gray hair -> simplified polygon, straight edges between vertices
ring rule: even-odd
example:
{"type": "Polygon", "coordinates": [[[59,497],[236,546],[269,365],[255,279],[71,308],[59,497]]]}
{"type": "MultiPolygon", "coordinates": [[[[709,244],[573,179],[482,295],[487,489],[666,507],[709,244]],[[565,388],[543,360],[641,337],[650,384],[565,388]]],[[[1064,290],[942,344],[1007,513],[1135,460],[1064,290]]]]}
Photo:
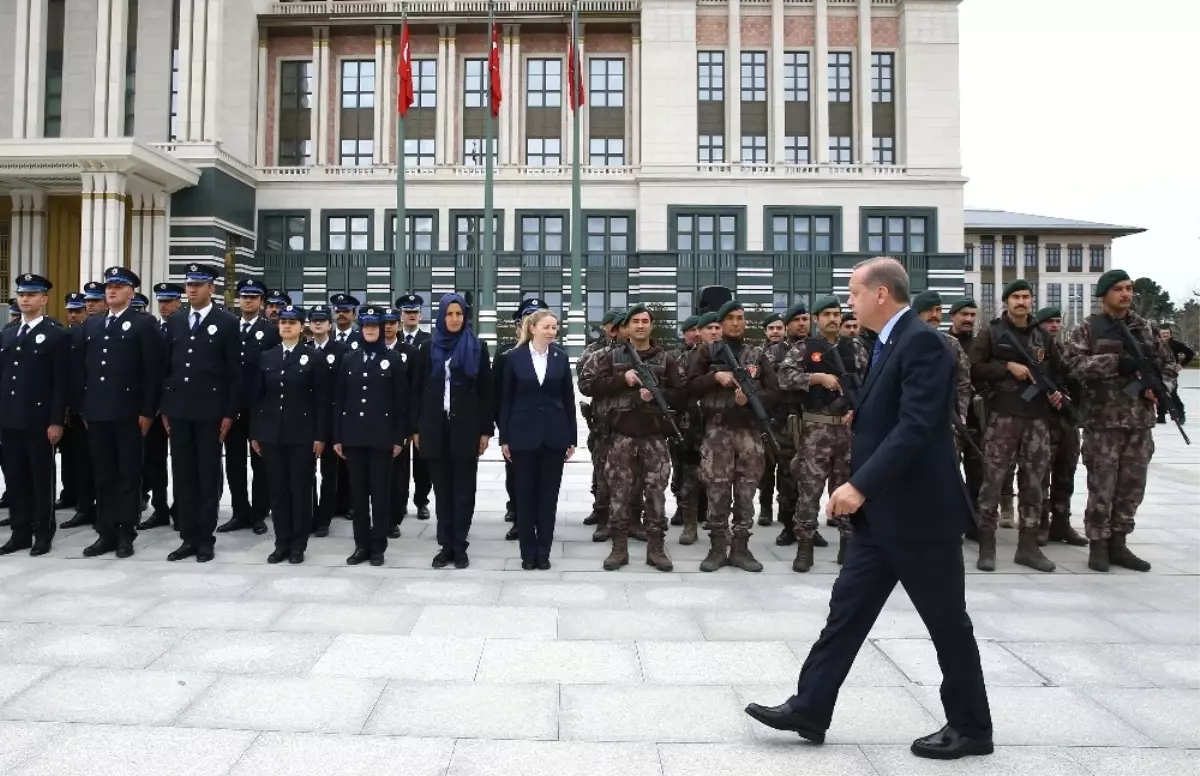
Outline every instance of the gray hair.
{"type": "Polygon", "coordinates": [[[886,257],[876,257],[860,263],[855,267],[856,271],[860,269],[865,270],[863,277],[863,284],[869,288],[875,288],[881,286],[887,288],[891,296],[896,302],[908,304],[910,297],[910,287],[909,278],[906,270],[902,264],[894,258],[886,257]]]}

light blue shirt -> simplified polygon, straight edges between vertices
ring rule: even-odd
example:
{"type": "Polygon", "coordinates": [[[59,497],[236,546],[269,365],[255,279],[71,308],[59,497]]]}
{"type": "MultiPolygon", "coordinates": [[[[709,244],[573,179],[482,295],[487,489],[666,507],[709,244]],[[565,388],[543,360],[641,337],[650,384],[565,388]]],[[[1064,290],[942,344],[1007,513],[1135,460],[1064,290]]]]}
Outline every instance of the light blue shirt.
{"type": "Polygon", "coordinates": [[[890,334],[901,316],[903,316],[910,308],[906,306],[892,317],[883,328],[879,335],[879,339],[885,346],[889,344],[890,334]]]}

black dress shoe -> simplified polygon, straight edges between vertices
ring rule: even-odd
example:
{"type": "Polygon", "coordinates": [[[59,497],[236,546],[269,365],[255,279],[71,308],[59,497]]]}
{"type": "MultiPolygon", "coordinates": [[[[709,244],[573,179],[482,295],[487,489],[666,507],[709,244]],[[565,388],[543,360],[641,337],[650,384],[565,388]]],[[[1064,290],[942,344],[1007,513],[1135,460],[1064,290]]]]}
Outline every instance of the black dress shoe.
{"type": "Polygon", "coordinates": [[[167,556],[167,560],[172,562],[186,559],[196,555],[196,548],[188,542],[184,542],[174,551],[167,556]]]}
{"type": "Polygon", "coordinates": [[[134,553],[133,541],[125,539],[117,541],[116,557],[122,559],[132,557],[134,553]]]}
{"type": "Polygon", "coordinates": [[[393,524],[389,529],[388,534],[389,538],[393,539],[397,539],[401,537],[401,531],[399,525],[393,524]]]}
{"type": "Polygon", "coordinates": [[[18,540],[11,538],[2,546],[0,546],[0,555],[7,555],[19,551],[30,549],[33,545],[32,539],[18,540]]]}
{"type": "Polygon", "coordinates": [[[100,538],[83,550],[83,557],[97,557],[114,551],[117,546],[116,542],[108,539],[100,538]]]}
{"type": "Polygon", "coordinates": [[[774,707],[765,707],[755,703],[750,703],[744,711],[755,720],[773,729],[784,731],[795,732],[803,738],[816,744],[823,744],[825,739],[825,731],[813,723],[805,716],[795,711],[787,703],[774,707]]]}
{"type": "Polygon", "coordinates": [[[519,537],[519,533],[517,528],[514,524],[514,526],[508,530],[504,537],[506,541],[516,541],[519,537]]]}
{"type": "Polygon", "coordinates": [[[199,563],[206,563],[215,559],[215,552],[213,548],[201,548],[196,550],[196,561],[199,563]]]}
{"type": "Polygon", "coordinates": [[[776,536],[775,542],[777,546],[789,546],[797,543],[797,538],[791,528],[785,527],[777,537],[776,536]]]}
{"type": "Polygon", "coordinates": [[[252,530],[254,535],[263,535],[267,533],[268,529],[263,520],[259,520],[253,523],[252,530]]]}
{"type": "Polygon", "coordinates": [[[150,530],[159,527],[163,527],[170,524],[170,517],[168,513],[159,511],[155,511],[151,516],[137,525],[137,530],[150,530]]]}
{"type": "Polygon", "coordinates": [[[356,549],[346,560],[347,565],[358,565],[368,560],[370,556],[369,550],[361,549],[356,549]]]}
{"type": "Polygon", "coordinates": [[[545,559],[537,561],[536,566],[537,570],[543,570],[543,571],[551,569],[551,565],[548,559],[545,559]]]}
{"type": "Polygon", "coordinates": [[[429,520],[431,515],[428,506],[419,506],[417,510],[417,516],[418,520],[429,520]]]}
{"type": "Polygon", "coordinates": [[[515,522],[515,512],[511,509],[507,509],[504,516],[504,521],[510,523],[515,522]]]}
{"type": "Polygon", "coordinates": [[[442,548],[435,556],[432,562],[432,567],[440,569],[446,567],[453,559],[453,554],[449,549],[442,548]]]}
{"type": "Polygon", "coordinates": [[[323,538],[328,536],[329,531],[328,527],[323,526],[315,529],[313,534],[314,536],[323,538]]]}
{"type": "Polygon", "coordinates": [[[522,569],[527,571],[530,570],[534,570],[536,567],[536,563],[531,560],[522,560],[522,569]]]}
{"type": "Polygon", "coordinates": [[[33,543],[30,553],[31,556],[36,557],[47,554],[51,548],[51,539],[36,539],[33,543]]]}
{"type": "Polygon", "coordinates": [[[376,567],[383,566],[384,562],[384,553],[372,553],[369,561],[370,565],[376,567]]]}
{"type": "Polygon", "coordinates": [[[289,554],[288,561],[291,564],[299,564],[303,563],[304,559],[304,552],[300,551],[294,551],[289,554]]]}
{"type": "Polygon", "coordinates": [[[150,503],[150,500],[148,496],[144,496],[141,500],[140,505],[141,506],[139,514],[146,511],[149,507],[150,503]]]}
{"type": "Polygon", "coordinates": [[[277,549],[267,556],[267,562],[272,565],[280,563],[289,558],[289,554],[287,551],[277,549]]]}
{"type": "MultiPolygon", "coordinates": [[[[11,518],[6,516],[6,517],[0,519],[0,527],[7,527],[11,526],[11,518]]],[[[1,509],[6,507],[0,507],[1,509]]]]}
{"type": "Polygon", "coordinates": [[[467,554],[465,551],[455,553],[454,560],[454,565],[456,569],[466,569],[469,565],[469,559],[467,554]]]}
{"type": "Polygon", "coordinates": [[[94,516],[88,512],[76,512],[73,516],[64,522],[60,523],[59,527],[63,529],[70,529],[94,524],[94,516]]]}
{"type": "Polygon", "coordinates": [[[916,739],[911,746],[912,753],[919,757],[943,760],[951,760],[969,756],[991,755],[995,749],[991,736],[976,738],[964,736],[947,724],[940,730],[928,736],[916,739]]]}
{"type": "Polygon", "coordinates": [[[249,527],[248,523],[237,516],[234,516],[224,523],[217,527],[216,532],[221,533],[225,533],[243,529],[249,527]]]}
{"type": "Polygon", "coordinates": [[[822,537],[818,530],[817,532],[814,532],[814,547],[827,547],[829,544],[827,540],[822,537]]]}

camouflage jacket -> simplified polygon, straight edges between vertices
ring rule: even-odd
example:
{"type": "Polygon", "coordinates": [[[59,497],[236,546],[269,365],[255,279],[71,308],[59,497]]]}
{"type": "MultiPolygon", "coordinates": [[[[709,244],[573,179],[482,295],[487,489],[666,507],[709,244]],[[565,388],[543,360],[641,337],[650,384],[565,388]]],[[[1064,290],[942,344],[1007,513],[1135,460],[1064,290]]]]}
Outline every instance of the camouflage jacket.
{"type": "Polygon", "coordinates": [[[866,348],[859,338],[839,337],[837,343],[831,343],[823,336],[815,336],[802,341],[788,351],[779,369],[779,381],[782,389],[792,391],[800,408],[812,411],[828,411],[839,415],[852,409],[839,392],[811,384],[812,375],[820,373],[838,375],[839,371],[827,354],[836,347],[846,372],[858,375],[860,387],[867,373],[869,358],[866,348]]]}
{"type": "Polygon", "coordinates": [[[1041,394],[1026,402],[1021,396],[1032,383],[1018,380],[1008,371],[1008,363],[1020,363],[1019,356],[1010,346],[996,343],[994,333],[1005,327],[1025,349],[1027,355],[1038,363],[1048,376],[1061,384],[1065,382],[1066,370],[1056,343],[1031,319],[1027,327],[1019,328],[1009,320],[1007,313],[1002,313],[1000,317],[992,321],[976,335],[969,354],[972,378],[978,391],[985,394],[989,416],[993,411],[1008,416],[1050,419],[1052,408],[1046,395],[1041,394]]]}
{"type": "MultiPolygon", "coordinates": [[[[632,360],[624,347],[609,347],[595,354],[586,364],[579,376],[581,389],[586,384],[594,399],[602,402],[605,409],[604,420],[608,429],[627,436],[662,436],[669,432],[670,426],[655,402],[642,400],[639,389],[628,385],[625,374],[634,368],[632,360]]],[[[666,400],[674,411],[684,405],[683,385],[675,356],[652,342],[648,350],[639,352],[642,361],[653,373],[666,400]]]]}
{"type": "Polygon", "coordinates": [[[950,350],[956,361],[956,409],[959,417],[965,421],[969,410],[972,394],[971,365],[968,355],[960,343],[958,338],[949,333],[943,332],[950,350]]]}
{"type": "Polygon", "coordinates": [[[765,353],[776,373],[777,380],[780,385],[780,397],[778,402],[771,412],[772,419],[777,431],[781,433],[785,431],[788,416],[797,412],[800,406],[798,398],[794,391],[790,390],[783,384],[782,367],[784,360],[792,349],[798,346],[804,347],[805,338],[787,336],[782,341],[767,346],[765,353]]]}
{"type": "MultiPolygon", "coordinates": [[[[720,371],[732,371],[714,357],[715,351],[714,345],[699,345],[688,367],[687,394],[699,400],[705,421],[729,427],[746,428],[758,428],[758,422],[748,404],[740,407],[736,402],[735,389],[722,387],[715,376],[720,371]]],[[[753,386],[766,410],[770,413],[780,398],[779,390],[774,368],[760,346],[745,344],[744,340],[725,339],[739,364],[747,370],[753,386]]]]}
{"type": "MultiPolygon", "coordinates": [[[[1107,315],[1100,314],[1089,317],[1073,331],[1065,346],[1065,360],[1071,376],[1083,382],[1083,394],[1079,403],[1083,406],[1085,427],[1137,429],[1152,428],[1156,425],[1157,407],[1141,395],[1132,397],[1123,391],[1137,376],[1118,374],[1118,362],[1125,348],[1107,329],[1114,323],[1107,315]]],[[[1169,391],[1175,387],[1179,369],[1168,345],[1157,338],[1146,320],[1130,312],[1127,317],[1129,330],[1158,367],[1169,391]]]]}

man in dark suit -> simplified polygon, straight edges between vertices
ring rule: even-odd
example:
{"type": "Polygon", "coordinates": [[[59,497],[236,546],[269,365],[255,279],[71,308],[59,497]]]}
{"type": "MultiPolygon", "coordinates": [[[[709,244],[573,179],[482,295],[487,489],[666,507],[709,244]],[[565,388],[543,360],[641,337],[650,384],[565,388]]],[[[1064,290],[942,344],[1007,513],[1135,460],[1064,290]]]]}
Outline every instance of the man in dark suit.
{"type": "MultiPolygon", "coordinates": [[[[72,452],[72,447],[75,442],[73,430],[69,424],[65,424],[63,436],[58,446],[61,457],[61,472],[62,490],[54,506],[55,511],[62,509],[72,509],[78,507],[79,478],[75,459],[72,452]]],[[[86,318],[84,296],[81,292],[72,292],[65,295],[64,304],[66,323],[68,330],[68,355],[70,351],[70,330],[81,325],[86,318]]],[[[68,378],[68,387],[71,382],[68,378]]]]}
{"type": "Polygon", "coordinates": [[[854,531],[841,572],[833,587],[827,624],[808,655],[799,678],[797,693],[781,705],[770,708],[750,703],[746,713],[771,728],[795,732],[812,743],[823,743],[841,684],[897,582],[901,582],[930,633],[943,674],[941,693],[948,724],[937,732],[914,741],[910,750],[917,756],[942,760],[993,752],[991,719],[979,656],[966,606],[961,536],[975,520],[958,467],[953,431],[955,362],[938,332],[922,323],[908,307],[908,276],[901,264],[890,258],[877,258],[858,266],[850,279],[850,304],[863,325],[881,333],[873,348],[872,364],[854,410],[851,478],[829,498],[828,514],[852,516],[854,531]]]}
{"type": "MultiPolygon", "coordinates": [[[[170,524],[173,510],[168,494],[168,456],[169,448],[168,437],[160,415],[155,418],[144,440],[143,487],[143,499],[148,495],[154,512],[138,525],[138,530],[149,530],[170,524]]],[[[165,342],[167,337],[168,319],[181,308],[184,290],[180,285],[166,282],[155,285],[154,290],[160,316],[159,327],[165,342]]]]}
{"type": "MultiPolygon", "coordinates": [[[[413,502],[417,509],[417,519],[422,520],[430,519],[429,498],[432,487],[432,481],[427,462],[410,446],[406,446],[395,462],[398,488],[394,496],[393,508],[401,517],[407,515],[410,486],[410,467],[413,502]]],[[[399,342],[410,348],[410,356],[414,357],[419,347],[431,339],[431,334],[420,328],[423,300],[421,296],[410,293],[396,299],[395,303],[400,312],[400,326],[397,336],[399,342]]]]}
{"type": "Polygon", "coordinates": [[[87,426],[96,484],[98,511],[96,524],[99,538],[82,552],[88,558],[114,551],[120,559],[132,556],[140,504],[143,440],[158,410],[163,366],[163,341],[155,319],[132,310],[131,300],[140,280],[130,269],[113,266],[104,271],[107,314],[90,318],[84,325],[84,345],[78,371],[84,386],[81,414],[87,426]]]}
{"type": "Polygon", "coordinates": [[[68,303],[71,376],[68,388],[67,428],[63,444],[71,463],[69,467],[64,465],[64,469],[73,480],[76,499],[76,511],[72,517],[60,524],[59,528],[66,529],[95,524],[96,518],[96,484],[87,427],[81,416],[85,386],[79,376],[77,366],[82,363],[86,340],[85,322],[107,311],[103,283],[89,280],[81,294],[83,303],[84,317],[76,322],[77,313],[71,311],[72,301],[68,303]]]}
{"type": "Polygon", "coordinates": [[[53,509],[55,478],[54,448],[63,437],[67,397],[70,346],[67,331],[43,315],[52,283],[40,275],[26,274],[17,279],[17,297],[22,316],[19,326],[5,330],[0,338],[0,437],[10,490],[12,535],[0,549],[0,556],[29,548],[33,556],[45,555],[49,550],[56,528],[53,509]]]}
{"type": "MultiPolygon", "coordinates": [[[[327,445],[319,458],[320,483],[314,487],[313,534],[318,537],[327,537],[331,520],[334,515],[338,489],[347,487],[339,482],[339,475],[345,464],[335,453],[332,445],[327,445]]],[[[330,308],[325,305],[317,305],[312,308],[307,318],[313,335],[310,344],[318,360],[324,363],[328,373],[328,382],[332,385],[333,377],[337,375],[343,355],[349,350],[348,346],[334,340],[331,333],[332,317],[330,308]]],[[[332,411],[332,390],[328,407],[332,411]]]]}
{"type": "Polygon", "coordinates": [[[240,334],[241,390],[238,396],[234,423],[225,439],[225,472],[232,500],[233,516],[216,530],[223,533],[250,527],[257,536],[267,532],[265,521],[269,508],[269,490],[267,473],[260,456],[249,449],[252,393],[257,382],[261,354],[280,344],[281,340],[276,326],[260,315],[267,289],[260,281],[246,278],[237,283],[241,315],[238,327],[240,334]],[[249,454],[252,477],[252,494],[247,487],[247,458],[249,454]]]}
{"type": "Polygon", "coordinates": [[[216,527],[221,480],[221,446],[229,434],[242,397],[242,353],[236,318],[214,306],[212,299],[215,270],[197,263],[189,264],[185,276],[189,306],[186,312],[177,313],[168,320],[166,340],[167,354],[161,417],[170,439],[177,520],[182,544],[166,558],[171,562],[193,557],[200,563],[214,559],[214,531],[216,527]]]}

